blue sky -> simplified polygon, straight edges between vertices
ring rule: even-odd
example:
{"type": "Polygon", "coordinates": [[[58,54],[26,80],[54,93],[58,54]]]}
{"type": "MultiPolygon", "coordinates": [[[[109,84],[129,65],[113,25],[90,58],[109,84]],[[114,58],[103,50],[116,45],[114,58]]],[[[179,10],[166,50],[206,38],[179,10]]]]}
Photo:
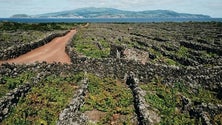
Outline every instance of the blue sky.
{"type": "Polygon", "coordinates": [[[200,14],[204,14],[209,15],[212,17],[221,17],[222,19],[222,0],[130,0],[132,1],[126,0],[0,0],[0,17],[9,17],[14,14],[25,14],[32,15],[45,13],[52,12],[56,12],[66,10],[71,10],[79,8],[88,7],[104,7],[115,8],[125,10],[139,11],[144,10],[157,10],[155,9],[172,10],[178,12],[185,13],[200,14]]]}

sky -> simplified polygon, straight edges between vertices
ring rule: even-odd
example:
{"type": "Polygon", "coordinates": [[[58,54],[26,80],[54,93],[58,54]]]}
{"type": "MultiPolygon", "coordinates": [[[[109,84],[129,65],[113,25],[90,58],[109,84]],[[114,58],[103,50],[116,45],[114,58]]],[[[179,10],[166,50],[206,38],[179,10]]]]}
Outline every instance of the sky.
{"type": "Polygon", "coordinates": [[[155,10],[159,9],[164,10],[171,10],[182,13],[201,14],[209,15],[209,16],[217,18],[222,18],[222,0],[0,0],[0,17],[9,17],[15,14],[24,14],[33,15],[46,13],[53,12],[57,12],[67,10],[72,10],[85,7],[101,7],[114,8],[124,10],[136,11],[149,10],[155,10]]]}

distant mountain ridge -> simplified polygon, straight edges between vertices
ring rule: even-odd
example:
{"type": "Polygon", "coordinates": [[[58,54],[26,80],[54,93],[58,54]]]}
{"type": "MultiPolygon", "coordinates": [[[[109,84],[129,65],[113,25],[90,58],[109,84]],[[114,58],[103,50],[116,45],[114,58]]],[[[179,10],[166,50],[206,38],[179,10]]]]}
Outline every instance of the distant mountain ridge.
{"type": "Polygon", "coordinates": [[[28,18],[211,18],[211,17],[207,15],[197,14],[179,13],[175,12],[176,11],[164,10],[156,10],[138,11],[130,11],[120,10],[112,8],[98,8],[91,7],[87,8],[84,8],[66,11],[65,11],[50,13],[35,15],[18,14],[11,16],[15,18],[16,17],[23,18],[21,17],[28,18]]]}

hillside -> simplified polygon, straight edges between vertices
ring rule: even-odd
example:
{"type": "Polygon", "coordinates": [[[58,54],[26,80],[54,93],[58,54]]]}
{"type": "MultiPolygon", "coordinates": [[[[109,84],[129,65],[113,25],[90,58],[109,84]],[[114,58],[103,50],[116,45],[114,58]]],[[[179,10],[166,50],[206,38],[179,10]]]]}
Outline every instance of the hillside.
{"type": "MultiPolygon", "coordinates": [[[[90,7],[92,8],[84,8],[73,10],[58,12],[50,13],[35,15],[30,16],[30,17],[37,18],[210,18],[210,16],[198,14],[176,13],[178,12],[176,12],[168,10],[156,10],[138,11],[129,11],[121,10],[110,8],[96,8],[90,7]]],[[[20,17],[23,15],[25,15],[24,17],[28,17],[27,15],[23,14],[20,14],[19,17],[20,17]]],[[[18,17],[18,14],[14,15],[11,17],[18,17]]]]}

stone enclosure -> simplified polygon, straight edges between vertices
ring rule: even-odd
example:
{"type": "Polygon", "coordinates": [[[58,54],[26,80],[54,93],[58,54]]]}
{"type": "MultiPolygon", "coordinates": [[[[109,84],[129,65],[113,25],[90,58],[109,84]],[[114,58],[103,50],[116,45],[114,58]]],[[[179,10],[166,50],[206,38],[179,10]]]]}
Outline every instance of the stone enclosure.
{"type": "MultiPolygon", "coordinates": [[[[135,43],[132,48],[124,44],[119,44],[114,42],[110,43],[110,53],[108,57],[98,58],[87,57],[82,53],[75,50],[75,36],[66,47],[66,53],[71,57],[72,64],[68,65],[62,65],[58,63],[49,64],[45,63],[38,63],[30,65],[25,65],[5,64],[1,65],[0,75],[0,79],[5,75],[11,76],[15,75],[14,68],[19,69],[17,74],[23,70],[35,70],[40,73],[39,77],[33,82],[37,84],[38,80],[42,79],[49,73],[59,74],[63,71],[74,73],[84,72],[94,74],[102,78],[107,77],[124,80],[131,90],[134,97],[134,104],[139,124],[155,124],[160,122],[161,118],[158,114],[159,111],[155,108],[151,107],[144,99],[144,91],[138,86],[141,84],[147,84],[156,80],[160,80],[162,84],[165,84],[169,86],[174,86],[174,83],[182,83],[189,86],[195,90],[196,88],[201,87],[211,91],[215,92],[218,99],[222,99],[222,61],[221,36],[218,35],[222,30],[218,28],[214,43],[208,44],[206,42],[203,38],[198,39],[194,36],[191,37],[192,32],[186,36],[182,36],[183,32],[177,36],[171,36],[167,37],[163,35],[169,33],[165,31],[173,32],[174,29],[170,29],[171,24],[165,27],[160,27],[165,29],[162,35],[158,36],[146,32],[142,33],[143,30],[157,24],[143,25],[136,25],[139,27],[146,27],[137,33],[129,31],[136,28],[134,26],[127,29],[128,25],[124,25],[122,29],[117,29],[121,26],[117,24],[113,28],[113,32],[120,32],[117,36],[119,41],[124,41],[126,36],[122,32],[129,32],[131,40],[130,42],[135,43]],[[175,61],[181,65],[169,65],[165,63],[161,63],[162,56],[175,61]],[[179,54],[180,47],[185,47],[185,51],[190,54],[186,56],[177,55],[177,50],[179,54]],[[185,37],[180,41],[179,42],[172,40],[173,37],[185,37]],[[205,51],[209,53],[207,59],[202,56],[205,51]],[[166,43],[168,41],[178,42],[171,45],[166,43]],[[159,59],[158,54],[161,54],[161,59],[159,59]],[[157,62],[152,62],[157,58],[157,62]],[[217,55],[211,56],[212,53],[217,55]]],[[[212,122],[209,115],[220,114],[222,113],[222,104],[203,103],[201,102],[197,104],[184,97],[186,110],[192,115],[201,119],[203,124],[212,124],[212,122]]],[[[58,124],[75,123],[72,118],[82,114],[77,114],[80,106],[84,103],[84,94],[87,93],[87,81],[84,82],[78,92],[73,96],[73,100],[68,108],[64,109],[60,114],[58,124]]],[[[28,83],[17,88],[10,92],[0,99],[0,121],[7,117],[10,107],[15,107],[20,97],[22,97],[35,85],[32,83],[28,83]]],[[[33,49],[45,44],[54,38],[66,34],[67,32],[64,33],[52,34],[40,41],[11,48],[2,51],[0,55],[0,59],[14,58],[33,49]]],[[[80,118],[78,124],[85,124],[88,118],[80,118]]],[[[104,29],[108,29],[109,25],[101,24],[99,25],[104,29]]],[[[92,24],[91,28],[95,28],[98,24],[92,24]]],[[[79,32],[83,32],[85,27],[82,29],[78,29],[79,32]]],[[[206,31],[209,36],[214,33],[206,31]]],[[[98,36],[97,40],[105,36],[98,36]]],[[[187,25],[184,24],[183,29],[185,29],[187,25]]],[[[195,24],[191,24],[190,27],[195,26],[195,24]]],[[[112,40],[107,37],[108,41],[112,40]]],[[[114,24],[110,24],[111,28],[114,24]]],[[[115,41],[115,37],[111,39],[115,41]]],[[[157,33],[157,30],[152,29],[157,33]]]]}

